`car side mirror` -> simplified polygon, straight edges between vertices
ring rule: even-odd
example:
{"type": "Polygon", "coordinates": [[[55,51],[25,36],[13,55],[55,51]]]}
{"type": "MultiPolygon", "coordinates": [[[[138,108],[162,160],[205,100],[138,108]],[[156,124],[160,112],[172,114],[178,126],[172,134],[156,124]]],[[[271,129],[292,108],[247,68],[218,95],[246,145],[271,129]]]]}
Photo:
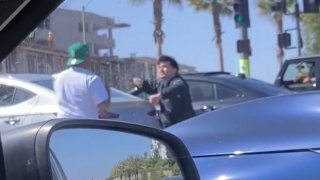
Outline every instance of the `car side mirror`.
{"type": "Polygon", "coordinates": [[[7,132],[1,135],[3,139],[2,143],[6,168],[8,172],[7,177],[9,179],[28,177],[27,179],[67,179],[71,180],[92,179],[105,179],[109,180],[118,179],[158,179],[170,177],[180,177],[183,179],[200,179],[193,160],[190,154],[181,140],[171,133],[162,130],[140,125],[108,120],[83,120],[55,119],[46,122],[42,122],[7,132]]]}
{"type": "Polygon", "coordinates": [[[60,177],[56,179],[84,180],[93,179],[105,179],[109,180],[118,179],[158,179],[166,177],[171,177],[181,175],[181,172],[174,155],[170,151],[169,147],[160,141],[152,138],[125,132],[121,132],[112,130],[79,128],[81,129],[63,129],[54,132],[50,139],[50,162],[53,177],[60,177]]]}

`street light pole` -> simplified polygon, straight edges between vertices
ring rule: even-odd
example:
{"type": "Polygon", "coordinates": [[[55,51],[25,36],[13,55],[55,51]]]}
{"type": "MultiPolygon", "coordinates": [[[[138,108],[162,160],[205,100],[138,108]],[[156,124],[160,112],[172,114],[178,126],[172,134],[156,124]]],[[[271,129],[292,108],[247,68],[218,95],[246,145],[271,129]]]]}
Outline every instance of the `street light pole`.
{"type": "Polygon", "coordinates": [[[296,20],[297,34],[297,42],[298,56],[302,55],[301,54],[302,42],[301,34],[300,21],[300,12],[299,7],[298,0],[295,0],[295,16],[296,20]]]}
{"type": "Polygon", "coordinates": [[[85,20],[85,6],[82,6],[82,39],[83,43],[86,43],[86,35],[85,20]]]}

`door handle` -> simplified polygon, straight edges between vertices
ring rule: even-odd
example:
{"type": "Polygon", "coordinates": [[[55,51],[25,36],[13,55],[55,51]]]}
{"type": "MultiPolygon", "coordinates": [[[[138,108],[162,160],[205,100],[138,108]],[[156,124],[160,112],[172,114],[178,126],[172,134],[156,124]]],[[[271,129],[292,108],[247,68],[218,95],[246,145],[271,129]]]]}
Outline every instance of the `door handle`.
{"type": "Polygon", "coordinates": [[[13,117],[12,117],[10,118],[8,119],[10,120],[6,120],[5,123],[9,125],[13,125],[11,126],[18,124],[20,121],[20,119],[17,119],[13,117]]]}
{"type": "Polygon", "coordinates": [[[213,110],[217,109],[217,107],[208,105],[204,105],[201,110],[205,112],[213,111],[213,110]]]}

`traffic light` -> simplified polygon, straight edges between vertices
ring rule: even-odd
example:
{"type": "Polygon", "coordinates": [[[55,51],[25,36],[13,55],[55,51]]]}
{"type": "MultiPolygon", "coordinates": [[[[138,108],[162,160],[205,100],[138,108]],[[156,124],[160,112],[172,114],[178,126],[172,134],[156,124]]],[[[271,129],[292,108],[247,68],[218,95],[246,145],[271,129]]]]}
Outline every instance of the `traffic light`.
{"type": "Polygon", "coordinates": [[[282,33],[278,34],[278,46],[282,48],[286,48],[291,46],[291,35],[288,33],[282,33]]]}
{"type": "Polygon", "coordinates": [[[319,4],[320,6],[319,2],[320,4],[319,0],[303,0],[304,8],[304,13],[319,13],[319,4]]]}
{"type": "Polygon", "coordinates": [[[248,0],[234,0],[233,3],[234,14],[234,18],[236,26],[236,28],[240,28],[241,27],[246,28],[250,27],[249,11],[248,8],[248,0]]]}

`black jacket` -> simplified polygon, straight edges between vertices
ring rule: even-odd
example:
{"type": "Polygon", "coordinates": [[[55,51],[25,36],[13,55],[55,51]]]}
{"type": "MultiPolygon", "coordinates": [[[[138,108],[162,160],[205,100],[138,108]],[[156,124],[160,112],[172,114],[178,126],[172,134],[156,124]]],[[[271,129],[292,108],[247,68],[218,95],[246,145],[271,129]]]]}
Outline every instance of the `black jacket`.
{"type": "Polygon", "coordinates": [[[141,90],[149,94],[154,94],[159,92],[161,94],[160,107],[161,113],[160,118],[165,127],[171,124],[174,124],[189,118],[196,116],[192,106],[191,99],[189,91],[189,86],[182,77],[177,74],[170,81],[161,80],[157,83],[149,83],[148,81],[144,81],[143,86],[141,90]]]}

